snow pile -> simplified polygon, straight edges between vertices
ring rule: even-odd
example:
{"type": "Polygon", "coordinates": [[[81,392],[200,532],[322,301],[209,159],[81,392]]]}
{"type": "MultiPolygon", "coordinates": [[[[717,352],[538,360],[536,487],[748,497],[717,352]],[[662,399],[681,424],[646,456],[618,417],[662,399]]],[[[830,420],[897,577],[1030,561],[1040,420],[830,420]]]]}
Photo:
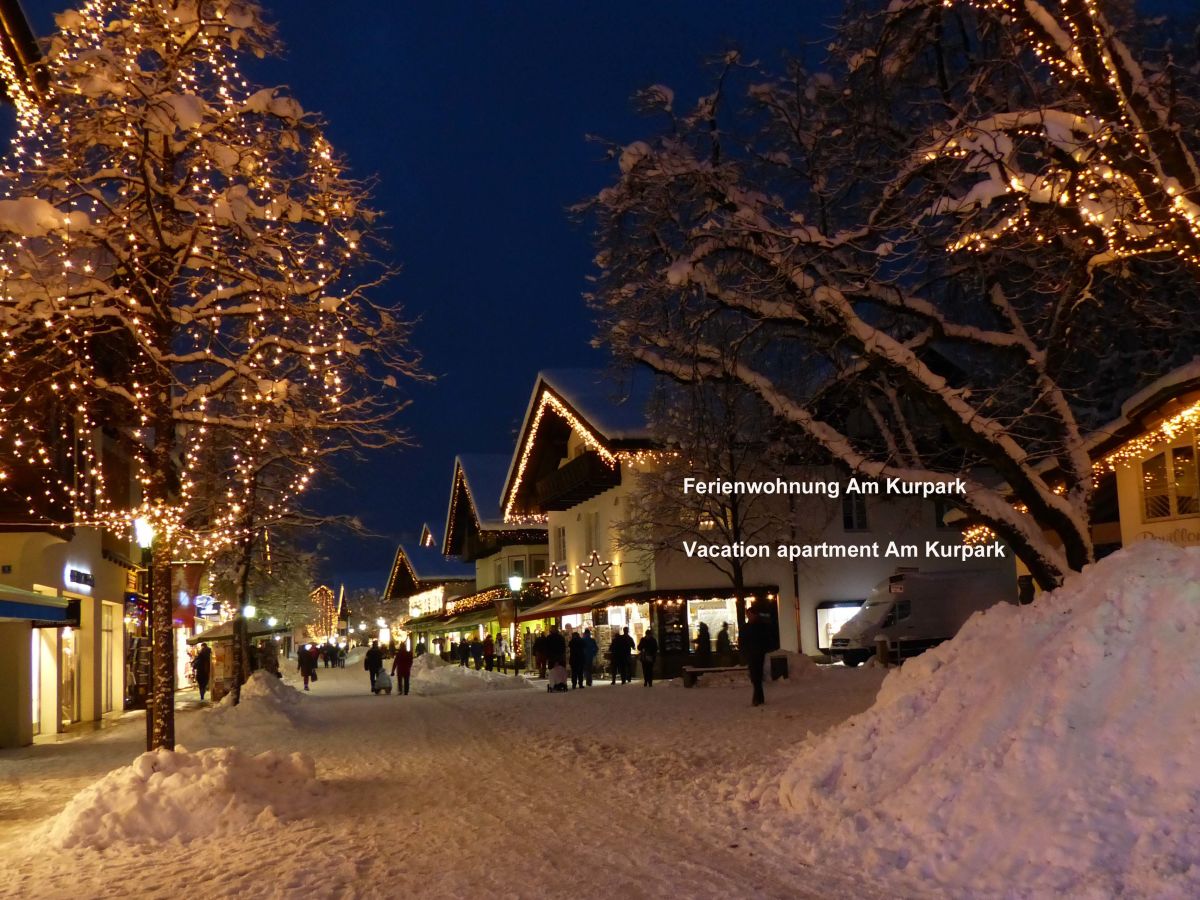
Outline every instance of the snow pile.
{"type": "Polygon", "coordinates": [[[480,691],[513,690],[522,690],[536,687],[527,678],[496,672],[492,672],[443,663],[440,659],[421,662],[431,656],[427,654],[414,661],[411,677],[410,693],[423,696],[480,691]]]}
{"type": "Polygon", "coordinates": [[[839,857],[868,876],[926,891],[936,886],[956,896],[1200,897],[1200,716],[1200,550],[1146,540],[1097,563],[1030,607],[1000,606],[972,618],[954,640],[909,662],[886,678],[874,707],[800,749],[778,786],[783,805],[800,814],[787,827],[796,848],[815,857],[839,857]]]}
{"type": "Polygon", "coordinates": [[[432,671],[452,665],[442,659],[438,654],[426,653],[420,656],[415,658],[412,665],[412,671],[413,677],[422,672],[432,671]]]}
{"type": "Polygon", "coordinates": [[[294,724],[304,718],[304,694],[271,673],[261,670],[253,673],[242,687],[239,705],[234,706],[232,693],[226,694],[218,705],[207,712],[207,719],[210,725],[240,726],[252,722],[271,722],[277,724],[294,724]]]}
{"type": "Polygon", "coordinates": [[[281,820],[297,819],[319,796],[313,760],[302,753],[265,752],[254,756],[232,748],[211,748],[192,753],[181,747],[175,751],[160,750],[143,753],[131,764],[113,771],[77,794],[47,826],[44,837],[56,848],[105,848],[118,843],[156,843],[177,839],[185,844],[199,837],[207,840],[246,828],[263,829],[281,820]]]}

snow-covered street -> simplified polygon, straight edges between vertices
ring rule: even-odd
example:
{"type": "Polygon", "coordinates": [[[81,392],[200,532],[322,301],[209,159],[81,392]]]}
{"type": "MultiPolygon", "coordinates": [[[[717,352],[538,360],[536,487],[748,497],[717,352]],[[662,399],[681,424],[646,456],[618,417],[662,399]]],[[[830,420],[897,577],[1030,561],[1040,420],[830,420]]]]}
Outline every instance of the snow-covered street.
{"type": "MultiPolygon", "coordinates": [[[[297,704],[256,696],[235,710],[219,708],[180,714],[180,743],[190,750],[231,744],[248,753],[301,751],[315,760],[318,785],[311,795],[284,797],[252,822],[224,828],[217,810],[200,803],[210,827],[188,823],[186,831],[213,835],[188,842],[120,841],[104,849],[54,849],[47,824],[77,791],[137,757],[145,737],[140,717],[78,740],[0,753],[0,855],[9,865],[0,895],[46,897],[293,896],[560,897],[616,892],[625,897],[783,897],[873,895],[839,870],[815,871],[798,862],[759,826],[779,810],[765,805],[747,818],[734,798],[746,775],[783,770],[783,751],[870,705],[882,678],[878,670],[806,667],[790,681],[768,686],[768,705],[754,710],[744,676],[685,690],[677,682],[613,687],[605,683],[564,695],[549,695],[538,687],[496,690],[513,682],[454,668],[433,672],[419,666],[410,697],[370,695],[362,668],[321,669],[319,683],[297,704]]],[[[127,831],[152,833],[158,824],[118,810],[127,831]]]]}

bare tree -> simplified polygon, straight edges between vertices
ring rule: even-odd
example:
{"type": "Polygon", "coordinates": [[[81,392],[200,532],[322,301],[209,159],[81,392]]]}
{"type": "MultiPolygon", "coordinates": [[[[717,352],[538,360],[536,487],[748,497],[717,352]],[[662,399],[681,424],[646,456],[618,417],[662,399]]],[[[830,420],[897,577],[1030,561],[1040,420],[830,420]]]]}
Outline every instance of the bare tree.
{"type": "MultiPolygon", "coordinates": [[[[0,307],[11,384],[0,409],[11,442],[40,436],[19,426],[33,397],[64,396],[71,416],[63,423],[84,445],[101,425],[118,432],[142,463],[142,514],[155,524],[151,610],[154,685],[150,709],[155,747],[174,746],[169,566],[180,555],[205,557],[256,528],[243,517],[262,460],[284,448],[293,462],[338,446],[375,447],[395,442],[396,379],[417,374],[404,323],[368,297],[388,273],[368,252],[373,214],[364,185],[348,178],[315,118],[279,89],[253,89],[237,69],[238,55],[272,53],[278,48],[256,5],[244,2],[102,0],[61,16],[45,62],[46,84],[38,117],[22,124],[4,175],[6,227],[18,235],[0,249],[5,288],[0,307]],[[225,509],[194,505],[212,444],[238,447],[236,465],[225,473],[225,509]]],[[[83,447],[75,483],[50,485],[67,491],[79,519],[128,521],[129,514],[97,506],[95,484],[104,478],[96,455],[83,447]]],[[[269,515],[284,515],[313,473],[299,464],[269,515]]]]}
{"type": "MultiPolygon", "coordinates": [[[[678,552],[686,541],[728,545],[773,542],[789,537],[788,505],[780,498],[759,493],[686,491],[685,478],[703,482],[746,482],[775,479],[787,464],[784,448],[773,437],[776,422],[760,398],[737,383],[707,381],[699,384],[669,387],[652,404],[652,423],[659,442],[667,450],[650,469],[640,470],[618,531],[618,546],[633,553],[652,556],[664,552],[678,552]]],[[[747,560],[735,554],[729,558],[704,558],[730,583],[738,600],[745,598],[747,560]]]]}
{"type": "MultiPolygon", "coordinates": [[[[768,76],[731,54],[722,61],[714,92],[685,113],[676,113],[672,92],[660,86],[643,93],[644,104],[670,117],[662,135],[617,149],[621,177],[590,204],[598,225],[598,288],[591,296],[605,333],[619,352],[680,380],[731,379],[753,391],[782,419],[839,462],[870,477],[947,483],[965,479],[964,504],[1005,539],[1045,587],[1092,559],[1089,518],[1092,478],[1087,432],[1146,374],[1162,373],[1181,334],[1197,334],[1194,276],[1167,254],[1123,257],[1122,266],[1097,266],[1094,236],[1062,226],[1063,202],[1029,204],[1001,228],[993,222],[980,248],[967,239],[991,211],[982,159],[949,135],[957,129],[986,145],[985,125],[1016,109],[1040,111],[1047,130],[1056,133],[1055,112],[1081,100],[1075,84],[1052,80],[1004,21],[963,6],[870,3],[857,6],[841,28],[825,70],[812,73],[796,62],[783,77],[768,76]],[[1114,334],[1138,336],[1124,347],[1114,334]]],[[[1032,171],[1047,154],[1064,151],[1032,140],[1015,155],[1032,171]]],[[[1160,86],[1144,85],[1166,118],[1182,107],[1160,86]]]]}

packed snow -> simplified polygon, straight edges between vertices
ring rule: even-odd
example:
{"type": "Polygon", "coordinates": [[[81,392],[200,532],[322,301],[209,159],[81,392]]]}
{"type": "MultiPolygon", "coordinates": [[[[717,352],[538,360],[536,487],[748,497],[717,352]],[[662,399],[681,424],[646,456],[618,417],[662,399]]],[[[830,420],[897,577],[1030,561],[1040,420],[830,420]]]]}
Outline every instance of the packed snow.
{"type": "Polygon", "coordinates": [[[1182,549],[1163,542],[1144,541],[1105,559],[1029,607],[1001,605],[972,618],[955,639],[888,674],[874,707],[800,749],[782,776],[763,777],[743,798],[758,808],[779,801],[791,814],[776,835],[811,860],[835,856],[879,882],[972,897],[1200,897],[1200,727],[1200,548],[1182,549]]]}
{"type": "Polygon", "coordinates": [[[283,726],[294,725],[305,720],[303,705],[304,694],[274,675],[264,671],[254,672],[242,688],[238,705],[234,706],[232,694],[225,694],[220,703],[206,711],[207,727],[238,728],[252,722],[257,724],[267,722],[283,726]]]}
{"type": "Polygon", "coordinates": [[[181,748],[145,752],[131,764],[113,771],[76,795],[45,829],[45,838],[55,848],[105,849],[115,844],[178,841],[185,844],[200,838],[210,839],[252,828],[273,828],[279,821],[300,816],[320,795],[312,759],[301,753],[268,751],[253,756],[234,748],[215,748],[191,752],[181,748]]]}

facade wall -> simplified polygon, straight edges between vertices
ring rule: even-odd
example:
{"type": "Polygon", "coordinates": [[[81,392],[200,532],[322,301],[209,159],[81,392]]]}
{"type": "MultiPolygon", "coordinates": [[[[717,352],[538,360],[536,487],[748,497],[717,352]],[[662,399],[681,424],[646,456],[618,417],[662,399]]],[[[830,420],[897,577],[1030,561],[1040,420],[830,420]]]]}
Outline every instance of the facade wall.
{"type": "Polygon", "coordinates": [[[1192,432],[1171,443],[1159,447],[1117,467],[1116,475],[1122,545],[1126,546],[1144,540],[1162,540],[1181,546],[1200,546],[1200,505],[1196,497],[1195,466],[1196,454],[1200,449],[1196,434],[1192,432]],[[1152,484],[1157,474],[1146,465],[1163,453],[1168,482],[1165,499],[1160,484],[1152,484]],[[1191,475],[1189,479],[1186,463],[1188,456],[1192,460],[1191,475]],[[1149,512],[1166,513],[1162,515],[1148,515],[1149,512]]]}
{"type": "Polygon", "coordinates": [[[28,622],[3,623],[6,661],[21,653],[21,678],[0,678],[0,746],[10,739],[27,744],[35,734],[60,732],[73,721],[91,721],[124,708],[125,680],[125,648],[124,597],[129,585],[129,570],[103,557],[101,532],[90,528],[78,528],[69,542],[41,532],[0,533],[0,563],[9,569],[0,576],[0,582],[11,588],[75,600],[79,603],[79,625],[56,628],[32,628],[28,622]],[[8,647],[13,640],[21,646],[8,647]]]}
{"type": "Polygon", "coordinates": [[[546,544],[538,545],[514,545],[501,547],[497,552],[476,560],[476,589],[481,590],[500,585],[506,585],[509,577],[514,574],[520,574],[525,578],[531,578],[544,573],[548,566],[548,553],[546,544]]]}

